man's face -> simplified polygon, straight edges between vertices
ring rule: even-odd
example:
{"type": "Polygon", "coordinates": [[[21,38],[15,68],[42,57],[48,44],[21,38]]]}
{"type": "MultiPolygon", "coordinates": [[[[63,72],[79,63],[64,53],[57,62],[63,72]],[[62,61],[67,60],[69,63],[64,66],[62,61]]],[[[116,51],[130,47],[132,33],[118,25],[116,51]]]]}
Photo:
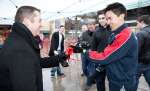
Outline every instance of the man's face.
{"type": "Polygon", "coordinates": [[[27,20],[26,25],[32,33],[34,37],[35,36],[38,35],[40,31],[41,25],[41,17],[40,12],[36,11],[35,11],[33,15],[33,17],[32,15],[29,19],[28,17],[27,20]]]}
{"type": "Polygon", "coordinates": [[[62,33],[64,33],[65,29],[65,27],[60,27],[59,31],[62,33]]]}
{"type": "Polygon", "coordinates": [[[36,35],[39,34],[41,26],[41,16],[39,12],[35,12],[37,16],[34,17],[34,22],[32,23],[33,25],[33,32],[34,30],[36,35]]]}
{"type": "Polygon", "coordinates": [[[87,25],[82,25],[81,29],[82,27],[82,31],[84,31],[88,30],[87,25]]]}
{"type": "Polygon", "coordinates": [[[99,24],[102,26],[105,26],[107,22],[104,14],[100,14],[98,17],[99,24]]]}
{"type": "Polygon", "coordinates": [[[142,27],[143,29],[142,25],[143,27],[143,23],[138,21],[137,22],[137,28],[141,29],[142,27]]]}
{"type": "Polygon", "coordinates": [[[0,44],[1,46],[4,42],[4,40],[2,36],[0,34],[0,44]]]}
{"type": "Polygon", "coordinates": [[[107,11],[105,15],[106,15],[107,24],[110,25],[112,31],[113,30],[114,30],[119,27],[122,22],[124,19],[123,15],[118,16],[114,13],[111,11],[107,11]]]}
{"type": "Polygon", "coordinates": [[[91,23],[87,25],[88,29],[88,30],[93,31],[95,30],[95,24],[91,23]]]}

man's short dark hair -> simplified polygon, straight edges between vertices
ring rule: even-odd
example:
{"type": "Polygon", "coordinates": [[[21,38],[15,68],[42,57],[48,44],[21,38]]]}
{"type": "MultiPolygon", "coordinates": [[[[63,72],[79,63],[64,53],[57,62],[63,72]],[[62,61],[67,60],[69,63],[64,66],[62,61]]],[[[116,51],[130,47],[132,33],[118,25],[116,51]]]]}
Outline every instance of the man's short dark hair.
{"type": "Polygon", "coordinates": [[[150,25],[150,15],[143,15],[139,17],[138,16],[137,21],[142,22],[143,21],[146,25],[150,25]]]}
{"type": "Polygon", "coordinates": [[[64,27],[64,25],[60,25],[60,29],[62,27],[64,27]]]}
{"type": "Polygon", "coordinates": [[[111,11],[118,16],[122,15],[120,14],[125,14],[126,17],[127,12],[125,6],[122,4],[117,2],[112,4],[111,4],[106,7],[104,11],[105,14],[107,11],[111,11]]]}
{"type": "Polygon", "coordinates": [[[97,10],[97,15],[99,15],[104,14],[104,10],[99,10],[98,12],[97,10]]]}
{"type": "Polygon", "coordinates": [[[35,11],[41,12],[40,11],[40,10],[34,7],[30,6],[23,6],[19,8],[16,13],[15,18],[15,22],[22,22],[25,17],[29,17],[33,16],[35,11]]]}

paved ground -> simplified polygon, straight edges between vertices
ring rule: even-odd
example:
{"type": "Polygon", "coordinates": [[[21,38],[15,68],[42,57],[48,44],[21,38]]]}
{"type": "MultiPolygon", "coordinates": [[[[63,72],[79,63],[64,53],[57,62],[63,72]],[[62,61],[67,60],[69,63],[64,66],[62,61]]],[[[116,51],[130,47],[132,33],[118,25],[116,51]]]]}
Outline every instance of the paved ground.
{"type": "MultiPolygon", "coordinates": [[[[85,91],[83,90],[83,86],[85,79],[85,78],[80,76],[81,74],[81,65],[80,61],[71,61],[70,63],[69,61],[70,67],[64,68],[63,69],[63,70],[66,75],[66,77],[62,78],[61,77],[51,78],[50,73],[50,68],[44,69],[43,70],[43,77],[44,91],[85,91]]],[[[150,91],[150,89],[148,90],[148,86],[143,77],[141,77],[138,91],[146,91],[150,91]]],[[[96,91],[96,87],[94,84],[90,90],[87,91],[96,91]]],[[[106,81],[106,90],[109,91],[108,88],[108,84],[107,84],[108,82],[106,81]]]]}

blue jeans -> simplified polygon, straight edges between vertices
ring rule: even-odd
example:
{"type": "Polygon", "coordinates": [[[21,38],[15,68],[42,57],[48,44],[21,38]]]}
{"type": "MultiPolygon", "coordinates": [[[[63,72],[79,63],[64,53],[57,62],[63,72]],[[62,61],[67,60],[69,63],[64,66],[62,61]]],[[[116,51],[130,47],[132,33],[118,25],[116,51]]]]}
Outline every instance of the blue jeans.
{"type": "Polygon", "coordinates": [[[83,74],[87,77],[86,81],[86,85],[89,86],[90,86],[94,83],[93,82],[89,77],[91,74],[91,73],[93,66],[89,60],[88,61],[86,56],[88,56],[84,53],[81,53],[82,66],[83,74]]]}
{"type": "Polygon", "coordinates": [[[82,66],[82,68],[83,74],[87,76],[88,75],[87,70],[87,66],[88,62],[87,61],[84,53],[81,53],[82,66]]]}
{"type": "Polygon", "coordinates": [[[140,63],[138,64],[137,75],[137,87],[139,83],[139,79],[143,73],[143,75],[150,88],[150,64],[145,65],[140,63]]]}
{"type": "Polygon", "coordinates": [[[64,74],[61,72],[61,70],[59,66],[57,67],[53,67],[51,70],[51,76],[55,76],[55,72],[57,72],[57,76],[58,75],[64,74]]]}

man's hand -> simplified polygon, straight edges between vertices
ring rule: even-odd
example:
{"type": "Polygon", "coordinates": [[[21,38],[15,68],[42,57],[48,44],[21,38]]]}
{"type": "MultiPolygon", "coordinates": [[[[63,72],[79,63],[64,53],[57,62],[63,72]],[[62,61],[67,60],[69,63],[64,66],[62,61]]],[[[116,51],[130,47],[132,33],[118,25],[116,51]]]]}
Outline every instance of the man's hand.
{"type": "Polygon", "coordinates": [[[65,61],[68,59],[69,55],[64,54],[66,53],[62,53],[58,55],[59,61],[63,67],[68,67],[69,66],[68,62],[65,61]]]}
{"type": "Polygon", "coordinates": [[[54,50],[54,54],[57,55],[59,54],[58,51],[54,50]]]}

